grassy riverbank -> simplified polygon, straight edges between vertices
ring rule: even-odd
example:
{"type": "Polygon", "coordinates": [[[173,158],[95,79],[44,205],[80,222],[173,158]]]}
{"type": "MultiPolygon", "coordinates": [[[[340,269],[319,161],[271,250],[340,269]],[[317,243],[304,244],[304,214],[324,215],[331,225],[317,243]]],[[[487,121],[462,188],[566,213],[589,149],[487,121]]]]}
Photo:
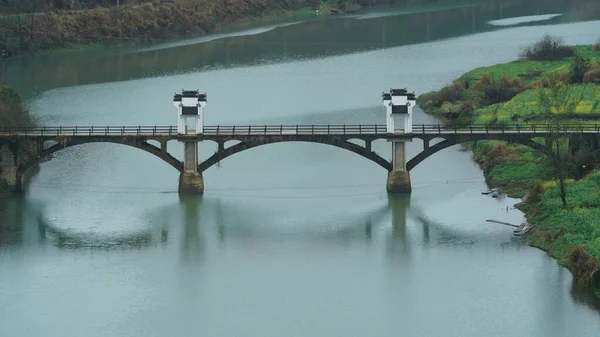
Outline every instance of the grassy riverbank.
{"type": "MultiPolygon", "coordinates": [[[[528,146],[509,144],[497,141],[483,141],[466,145],[473,149],[475,159],[482,168],[490,187],[500,187],[514,197],[524,197],[524,201],[519,206],[526,214],[530,223],[535,225],[528,242],[532,245],[546,251],[571,270],[579,283],[596,286],[595,292],[600,297],[600,184],[600,155],[597,144],[588,144],[576,140],[554,139],[559,152],[553,152],[554,157],[544,155],[528,146]],[[565,204],[561,199],[560,180],[565,186],[565,204]]],[[[442,90],[421,95],[417,101],[427,113],[434,114],[448,124],[486,123],[492,125],[510,124],[549,123],[554,126],[581,124],[600,124],[600,44],[593,46],[578,46],[573,48],[555,44],[557,55],[536,55],[525,51],[519,61],[471,70],[442,90]]]]}

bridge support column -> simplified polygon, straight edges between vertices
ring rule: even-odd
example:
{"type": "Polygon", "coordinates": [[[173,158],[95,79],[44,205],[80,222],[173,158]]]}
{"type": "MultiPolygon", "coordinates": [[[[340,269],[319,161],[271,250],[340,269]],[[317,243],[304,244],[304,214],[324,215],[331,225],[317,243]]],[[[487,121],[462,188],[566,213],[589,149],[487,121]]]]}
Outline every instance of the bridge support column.
{"type": "Polygon", "coordinates": [[[8,188],[8,192],[21,193],[21,175],[18,170],[17,163],[17,156],[15,152],[17,150],[12,148],[12,146],[8,144],[3,144],[5,145],[0,145],[0,184],[4,185],[8,188]]]}
{"type": "Polygon", "coordinates": [[[410,175],[408,170],[406,168],[406,141],[394,141],[392,144],[392,171],[388,172],[387,185],[387,191],[390,193],[411,193],[411,188],[410,175]]]}
{"type": "Polygon", "coordinates": [[[204,185],[202,173],[198,171],[198,143],[195,141],[184,141],[184,171],[180,174],[179,185],[179,194],[202,194],[204,189],[204,185]]]}

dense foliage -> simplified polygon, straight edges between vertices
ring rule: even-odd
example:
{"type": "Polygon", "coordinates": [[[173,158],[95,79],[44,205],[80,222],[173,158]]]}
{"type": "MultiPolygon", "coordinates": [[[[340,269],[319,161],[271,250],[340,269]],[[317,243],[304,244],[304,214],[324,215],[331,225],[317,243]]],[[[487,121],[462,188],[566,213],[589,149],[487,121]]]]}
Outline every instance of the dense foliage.
{"type": "Polygon", "coordinates": [[[523,49],[521,53],[521,57],[527,60],[536,61],[554,61],[573,56],[576,52],[572,47],[564,45],[563,39],[555,36],[545,35],[541,40],[534,44],[523,49]]]}
{"type": "Polygon", "coordinates": [[[10,87],[6,86],[0,86],[0,127],[24,126],[28,126],[32,123],[31,119],[26,111],[20,96],[17,91],[10,87]]]}
{"type": "MultiPolygon", "coordinates": [[[[12,88],[7,86],[0,86],[0,127],[29,126],[33,123],[24,106],[21,98],[18,92],[12,88]]],[[[0,200],[5,193],[10,192],[10,189],[4,180],[0,180],[0,200]]],[[[26,145],[26,149],[23,155],[29,155],[29,149],[26,145]]],[[[0,171],[2,171],[2,165],[0,165],[0,171]]],[[[0,204],[0,210],[2,209],[1,202],[0,204]]]]}

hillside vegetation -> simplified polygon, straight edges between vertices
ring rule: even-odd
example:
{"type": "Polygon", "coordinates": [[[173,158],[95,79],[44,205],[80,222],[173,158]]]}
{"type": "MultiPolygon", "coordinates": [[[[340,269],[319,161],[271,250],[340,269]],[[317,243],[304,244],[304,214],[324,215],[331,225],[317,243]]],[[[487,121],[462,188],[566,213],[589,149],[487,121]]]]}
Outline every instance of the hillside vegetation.
{"type": "MultiPolygon", "coordinates": [[[[544,154],[529,147],[496,141],[480,141],[472,145],[476,160],[483,169],[489,185],[502,188],[511,195],[526,198],[519,206],[526,214],[534,229],[529,241],[532,245],[549,252],[562,264],[571,268],[578,283],[596,286],[596,293],[600,296],[600,184],[600,145],[598,141],[590,143],[574,136],[566,138],[551,134],[548,139],[535,139],[541,144],[549,144],[544,154]]],[[[507,124],[529,127],[541,124],[556,128],[586,125],[600,130],[600,41],[597,45],[569,47],[558,38],[546,35],[541,41],[523,50],[518,61],[472,70],[441,90],[421,95],[417,102],[426,112],[436,115],[447,124],[462,125],[478,123],[496,126],[507,124]]]]}
{"type": "MultiPolygon", "coordinates": [[[[0,128],[7,127],[32,126],[32,119],[26,110],[19,94],[13,88],[6,86],[0,86],[0,128]]],[[[0,199],[5,196],[11,191],[5,181],[0,180],[0,199]]],[[[0,162],[0,173],[2,170],[4,165],[9,163],[0,162]]],[[[7,146],[4,144],[0,144],[0,146],[7,146]]],[[[25,151],[23,155],[28,155],[25,151]]]]}
{"type": "Polygon", "coordinates": [[[32,123],[31,118],[27,112],[22,101],[21,97],[17,91],[8,86],[0,86],[0,128],[3,127],[30,126],[32,123]]]}
{"type": "MultiPolygon", "coordinates": [[[[372,5],[395,2],[391,0],[335,0],[331,2],[312,0],[120,0],[121,6],[116,7],[116,0],[4,0],[0,1],[0,10],[6,14],[0,17],[0,58],[44,49],[65,48],[81,45],[115,42],[140,41],[155,39],[168,39],[201,35],[218,31],[222,25],[272,15],[281,15],[295,11],[314,14],[316,9],[320,9],[320,14],[326,14],[334,10],[338,12],[354,9],[362,5],[372,5]]],[[[402,3],[423,3],[436,2],[440,0],[409,0],[402,3]]]]}

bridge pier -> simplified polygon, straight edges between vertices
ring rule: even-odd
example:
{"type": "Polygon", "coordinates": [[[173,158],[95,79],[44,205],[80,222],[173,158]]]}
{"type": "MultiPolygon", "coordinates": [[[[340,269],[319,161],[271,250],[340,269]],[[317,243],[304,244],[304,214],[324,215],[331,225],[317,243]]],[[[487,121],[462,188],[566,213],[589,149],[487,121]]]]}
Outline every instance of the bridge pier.
{"type": "Polygon", "coordinates": [[[197,141],[184,141],[184,163],[183,172],[180,173],[179,184],[179,188],[178,190],[180,194],[202,194],[204,189],[204,185],[202,173],[198,171],[198,145],[197,141]]]}
{"type": "Polygon", "coordinates": [[[16,151],[11,144],[4,144],[0,146],[0,184],[6,184],[6,187],[8,187],[8,192],[21,193],[21,175],[18,169],[17,165],[18,159],[16,153],[16,151]]]}
{"type": "Polygon", "coordinates": [[[388,173],[387,184],[387,191],[390,193],[411,193],[411,184],[409,172],[406,167],[406,141],[393,141],[392,146],[392,170],[388,173]]]}

